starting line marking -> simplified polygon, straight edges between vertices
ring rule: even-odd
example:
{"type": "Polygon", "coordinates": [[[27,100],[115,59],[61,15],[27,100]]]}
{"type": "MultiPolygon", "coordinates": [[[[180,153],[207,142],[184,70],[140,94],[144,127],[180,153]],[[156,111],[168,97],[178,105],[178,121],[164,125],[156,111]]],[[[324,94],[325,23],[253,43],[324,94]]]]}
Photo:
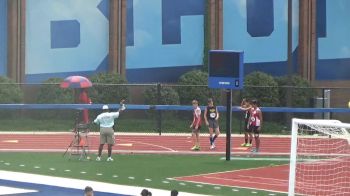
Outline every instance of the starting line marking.
{"type": "Polygon", "coordinates": [[[132,147],[134,145],[131,143],[127,143],[123,144],[117,144],[117,146],[123,146],[128,147],[132,147]]]}
{"type": "Polygon", "coordinates": [[[20,141],[16,140],[4,140],[1,142],[6,143],[18,143],[20,141]]]}

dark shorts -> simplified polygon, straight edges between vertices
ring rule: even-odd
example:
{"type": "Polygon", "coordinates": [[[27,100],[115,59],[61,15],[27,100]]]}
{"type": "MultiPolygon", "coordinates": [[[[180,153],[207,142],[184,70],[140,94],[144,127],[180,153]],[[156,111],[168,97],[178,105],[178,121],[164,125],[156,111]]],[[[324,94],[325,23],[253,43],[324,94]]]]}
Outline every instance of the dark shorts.
{"type": "Polygon", "coordinates": [[[249,131],[248,121],[246,120],[244,124],[244,129],[246,132],[250,132],[249,131]]]}
{"type": "Polygon", "coordinates": [[[249,131],[248,132],[256,134],[259,134],[261,132],[258,130],[259,126],[249,126],[249,131]]]}
{"type": "Polygon", "coordinates": [[[219,125],[217,120],[213,119],[208,119],[209,127],[210,128],[215,128],[213,129],[219,128],[219,125]]]}

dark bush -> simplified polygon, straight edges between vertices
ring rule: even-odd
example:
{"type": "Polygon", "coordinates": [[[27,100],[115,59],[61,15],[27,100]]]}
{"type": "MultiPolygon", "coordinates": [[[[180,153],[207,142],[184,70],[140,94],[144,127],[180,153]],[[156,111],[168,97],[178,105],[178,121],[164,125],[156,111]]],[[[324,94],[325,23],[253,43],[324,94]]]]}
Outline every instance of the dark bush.
{"type": "Polygon", "coordinates": [[[198,70],[193,70],[182,75],[180,78],[178,83],[182,85],[204,85],[203,87],[201,86],[197,86],[179,87],[178,90],[179,95],[181,104],[189,105],[193,99],[194,99],[198,100],[200,105],[204,105],[207,103],[207,99],[212,97],[217,104],[220,101],[221,97],[220,91],[218,90],[209,89],[207,86],[208,80],[208,73],[198,70]]]}
{"type": "Polygon", "coordinates": [[[291,106],[294,107],[309,107],[310,105],[310,101],[315,95],[315,91],[310,88],[310,85],[308,81],[297,75],[293,75],[291,78],[291,82],[292,83],[288,84],[288,76],[278,77],[275,78],[278,84],[279,88],[279,95],[280,105],[283,106],[287,106],[287,91],[290,90],[292,99],[291,106]],[[282,86],[292,86],[295,88],[287,88],[282,86]]]}
{"type": "Polygon", "coordinates": [[[148,88],[147,88],[144,93],[145,103],[150,105],[154,105],[158,104],[162,105],[178,105],[179,103],[179,96],[176,90],[175,90],[171,87],[165,86],[161,86],[160,95],[161,93],[160,102],[158,103],[158,97],[157,86],[153,86],[148,88]]]}
{"type": "Polygon", "coordinates": [[[129,92],[127,87],[122,85],[117,85],[120,84],[126,84],[127,82],[125,78],[118,74],[102,73],[101,73],[91,77],[91,82],[93,83],[93,87],[89,89],[89,94],[91,98],[93,103],[99,103],[103,104],[112,103],[118,103],[122,99],[127,99],[129,95],[129,92]]]}
{"type": "Polygon", "coordinates": [[[37,103],[46,104],[59,104],[74,103],[73,93],[73,89],[66,89],[60,88],[60,83],[64,80],[60,78],[51,78],[43,82],[46,84],[41,85],[38,95],[37,99],[37,103]]]}
{"type": "Polygon", "coordinates": [[[0,82],[1,86],[0,91],[0,103],[5,104],[17,103],[21,103],[23,100],[23,93],[19,85],[17,84],[12,80],[6,77],[0,76],[0,82]]]}
{"type": "MultiPolygon", "coordinates": [[[[51,78],[47,80],[45,80],[43,86],[42,84],[39,90],[37,99],[37,103],[42,104],[63,104],[74,103],[74,89],[66,89],[60,88],[60,83],[64,80],[60,78],[51,78]]],[[[74,120],[76,112],[75,110],[59,110],[51,109],[49,110],[44,110],[30,111],[32,115],[30,116],[34,118],[47,119],[72,119],[72,123],[74,120]]]]}
{"type": "Polygon", "coordinates": [[[252,72],[245,77],[245,86],[243,92],[243,97],[253,99],[257,99],[259,102],[261,106],[278,106],[279,104],[279,98],[278,85],[274,78],[271,76],[265,73],[261,72],[252,72]]]}

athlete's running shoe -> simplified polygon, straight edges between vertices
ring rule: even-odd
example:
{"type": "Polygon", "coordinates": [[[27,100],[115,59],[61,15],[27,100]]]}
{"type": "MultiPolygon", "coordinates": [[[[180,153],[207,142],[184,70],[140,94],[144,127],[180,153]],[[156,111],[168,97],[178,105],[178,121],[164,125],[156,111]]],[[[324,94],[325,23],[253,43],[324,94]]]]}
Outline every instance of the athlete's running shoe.
{"type": "Polygon", "coordinates": [[[193,150],[198,151],[200,150],[200,146],[195,146],[197,147],[193,150]]]}
{"type": "Polygon", "coordinates": [[[111,161],[115,161],[114,160],[112,157],[108,157],[107,160],[107,162],[111,161]]]}
{"type": "Polygon", "coordinates": [[[96,161],[101,161],[101,157],[97,156],[96,161]]]}
{"type": "Polygon", "coordinates": [[[250,151],[253,153],[259,153],[259,149],[255,148],[254,148],[250,151]]]}
{"type": "Polygon", "coordinates": [[[216,147],[214,143],[210,146],[211,151],[212,150],[216,148],[216,147]]]}
{"type": "Polygon", "coordinates": [[[243,143],[242,142],[241,147],[246,147],[247,143],[243,143]]]}
{"type": "Polygon", "coordinates": [[[191,150],[196,150],[197,146],[196,145],[192,147],[191,150]]]}
{"type": "Polygon", "coordinates": [[[252,145],[253,144],[247,143],[246,143],[245,147],[251,147],[252,145]]]}

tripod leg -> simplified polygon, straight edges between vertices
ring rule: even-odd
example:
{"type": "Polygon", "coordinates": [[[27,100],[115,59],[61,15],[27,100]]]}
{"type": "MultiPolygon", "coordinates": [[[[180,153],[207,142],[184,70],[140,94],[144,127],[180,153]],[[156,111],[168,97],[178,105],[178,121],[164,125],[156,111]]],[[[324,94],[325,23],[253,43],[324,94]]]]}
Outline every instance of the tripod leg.
{"type": "Polygon", "coordinates": [[[74,138],[71,142],[62,156],[64,157],[70,148],[71,148],[74,141],[74,138]]]}

